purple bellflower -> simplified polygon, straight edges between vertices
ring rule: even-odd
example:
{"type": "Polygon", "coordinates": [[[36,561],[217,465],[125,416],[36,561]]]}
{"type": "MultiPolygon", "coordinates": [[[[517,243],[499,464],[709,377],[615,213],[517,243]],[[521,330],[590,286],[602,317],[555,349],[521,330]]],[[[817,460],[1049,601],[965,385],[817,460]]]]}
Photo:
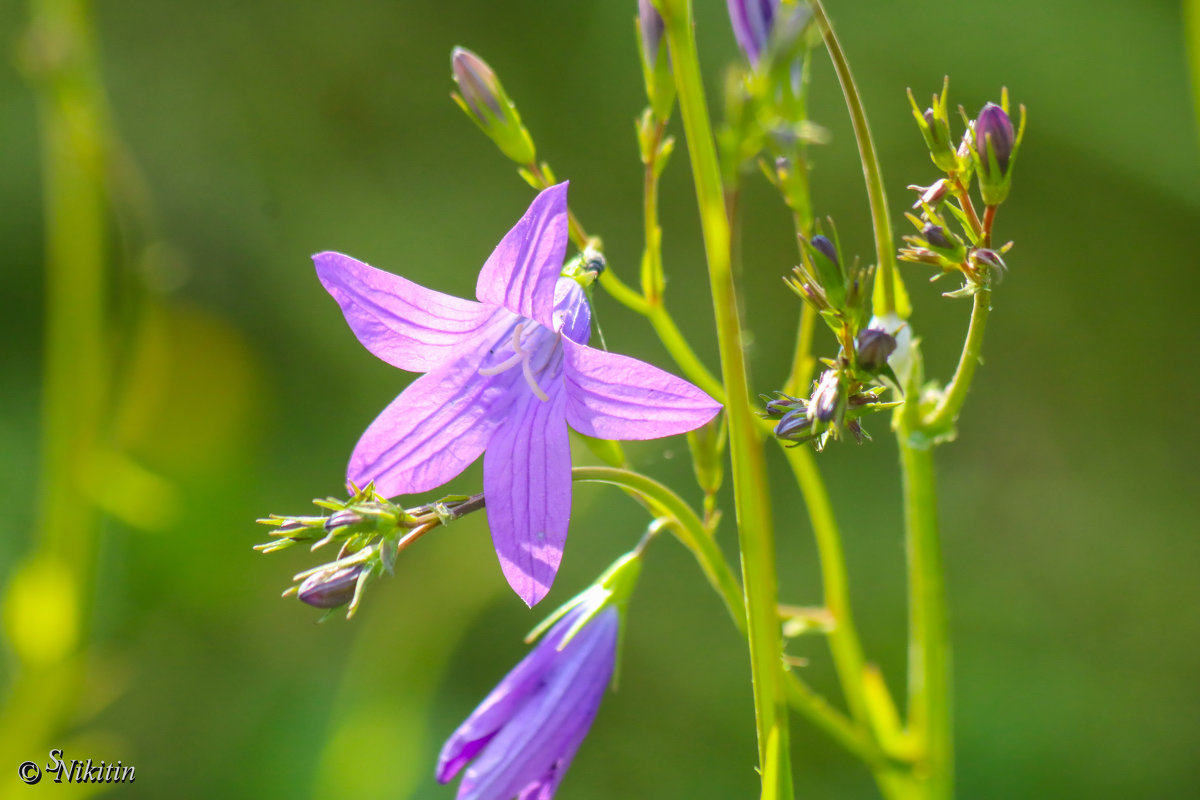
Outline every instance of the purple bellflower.
{"type": "Polygon", "coordinates": [[[442,294],[335,252],[313,256],[320,281],[338,303],[359,341],[376,356],[400,369],[425,373],[400,394],[365,431],[351,456],[347,478],[360,487],[372,481],[384,497],[425,492],[448,482],[484,453],[483,479],[487,516],[503,574],[530,607],[547,594],[561,560],[570,515],[571,465],[567,425],[587,436],[620,440],[655,439],[696,429],[714,417],[721,406],[689,383],[633,358],[589,348],[590,311],[583,288],[572,278],[559,277],[568,241],[566,182],[542,191],[489,257],[478,276],[475,302],[442,294]]]}
{"type": "Polygon", "coordinates": [[[439,782],[448,783],[473,758],[458,789],[457,800],[551,800],[593,720],[614,670],[620,621],[617,608],[609,606],[595,612],[596,601],[585,599],[561,617],[533,650],[506,676],[447,741],[440,754],[436,775],[439,782]],[[587,615],[595,613],[564,643],[568,635],[587,615]]]}

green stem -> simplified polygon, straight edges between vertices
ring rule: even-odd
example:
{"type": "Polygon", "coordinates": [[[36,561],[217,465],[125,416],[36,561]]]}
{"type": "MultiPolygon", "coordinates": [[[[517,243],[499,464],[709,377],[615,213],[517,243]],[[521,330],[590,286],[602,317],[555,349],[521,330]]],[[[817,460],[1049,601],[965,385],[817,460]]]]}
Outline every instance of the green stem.
{"type": "Polygon", "coordinates": [[[875,237],[878,277],[883,284],[884,314],[897,312],[896,287],[898,278],[893,237],[880,167],[862,102],[851,73],[847,59],[820,0],[812,0],[812,8],[840,82],[850,115],[864,172],[875,237]]]}
{"type": "MultiPolygon", "coordinates": [[[[745,607],[741,588],[724,555],[694,510],[668,487],[644,475],[627,470],[607,467],[575,467],[572,471],[574,481],[612,484],[635,494],[649,505],[653,513],[667,516],[670,520],[670,528],[680,542],[691,551],[710,584],[723,600],[737,628],[744,637],[747,633],[745,607]]],[[[793,673],[787,673],[784,689],[788,704],[849,751],[874,767],[887,768],[886,760],[877,744],[865,731],[832,706],[793,673]]]]}
{"type": "Polygon", "coordinates": [[[681,498],[668,487],[644,475],[628,470],[610,467],[588,466],[572,468],[572,476],[574,481],[606,483],[626,489],[645,499],[653,506],[653,513],[667,515],[672,521],[672,529],[682,544],[692,552],[709,582],[723,600],[738,630],[744,635],[746,631],[746,618],[741,587],[723,554],[695,511],[681,498]]]}
{"type": "Polygon", "coordinates": [[[782,648],[777,609],[777,585],[773,531],[762,442],[749,401],[749,388],[736,293],[730,262],[730,234],[713,134],[706,104],[694,36],[691,0],[663,0],[661,4],[698,202],[713,299],[726,400],[735,499],[747,615],[760,764],[764,798],[792,797],[787,713],[781,664],[782,648]]]}
{"type": "Polygon", "coordinates": [[[918,444],[913,426],[916,422],[916,399],[904,408],[898,437],[902,462],[906,539],[908,553],[910,634],[909,659],[909,699],[908,724],[916,738],[921,759],[918,772],[926,782],[926,797],[932,800],[948,800],[953,794],[953,750],[951,694],[951,653],[937,508],[936,485],[931,449],[924,443],[918,444]]]}
{"type": "Polygon", "coordinates": [[[863,724],[869,723],[863,684],[864,659],[850,604],[849,583],[840,534],[829,496],[811,451],[803,446],[783,448],[803,495],[814,533],[824,587],[824,605],[836,622],[828,637],[840,682],[853,719],[863,724]]]}
{"type": "Polygon", "coordinates": [[[991,306],[991,290],[980,290],[975,294],[973,308],[968,331],[956,370],[938,405],[921,423],[919,427],[934,432],[941,432],[953,425],[966,399],[977,367],[981,360],[983,342],[991,306]]]}

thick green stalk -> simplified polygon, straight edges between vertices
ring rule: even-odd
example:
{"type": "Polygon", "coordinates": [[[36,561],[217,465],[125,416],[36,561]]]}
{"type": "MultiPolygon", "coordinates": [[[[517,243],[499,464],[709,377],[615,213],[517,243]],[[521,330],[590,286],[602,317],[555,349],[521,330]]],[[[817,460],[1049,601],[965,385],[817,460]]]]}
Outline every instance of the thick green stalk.
{"type": "Polygon", "coordinates": [[[911,427],[915,422],[915,402],[911,413],[903,413],[898,438],[902,463],[906,538],[908,557],[910,600],[909,699],[908,723],[917,739],[920,757],[917,774],[927,780],[925,796],[931,800],[947,800],[953,796],[953,754],[951,688],[951,653],[946,599],[937,512],[936,482],[931,450],[924,438],[911,427]]]}
{"type": "Polygon", "coordinates": [[[864,172],[874,231],[878,269],[877,279],[882,281],[885,313],[898,311],[896,284],[898,280],[893,237],[880,168],[863,105],[850,71],[848,62],[820,0],[812,0],[812,8],[840,82],[850,115],[864,172]]]}
{"type": "Polygon", "coordinates": [[[788,757],[788,720],[783,682],[781,637],[777,609],[777,582],[772,523],[762,442],[749,401],[749,388],[736,293],[730,262],[731,240],[712,129],[704,94],[694,36],[691,0],[663,0],[661,4],[696,191],[709,271],[724,383],[736,509],[749,633],[749,643],[764,798],[792,797],[791,772],[788,757]]]}

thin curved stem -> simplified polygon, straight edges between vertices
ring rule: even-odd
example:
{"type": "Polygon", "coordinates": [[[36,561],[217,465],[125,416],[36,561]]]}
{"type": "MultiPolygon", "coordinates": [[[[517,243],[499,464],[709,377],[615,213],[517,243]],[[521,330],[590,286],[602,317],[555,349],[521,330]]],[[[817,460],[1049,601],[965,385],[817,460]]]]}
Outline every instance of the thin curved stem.
{"type": "Polygon", "coordinates": [[[899,280],[896,263],[894,242],[880,167],[862,102],[851,73],[847,59],[820,0],[812,0],[812,8],[840,82],[850,115],[864,172],[874,231],[878,269],[877,279],[882,281],[884,313],[897,312],[897,284],[899,280]]]}
{"type": "Polygon", "coordinates": [[[964,346],[954,374],[941,400],[936,407],[920,424],[921,429],[936,432],[944,431],[953,425],[964,404],[976,370],[982,358],[982,346],[991,309],[991,290],[980,290],[975,294],[971,318],[964,346]]]}

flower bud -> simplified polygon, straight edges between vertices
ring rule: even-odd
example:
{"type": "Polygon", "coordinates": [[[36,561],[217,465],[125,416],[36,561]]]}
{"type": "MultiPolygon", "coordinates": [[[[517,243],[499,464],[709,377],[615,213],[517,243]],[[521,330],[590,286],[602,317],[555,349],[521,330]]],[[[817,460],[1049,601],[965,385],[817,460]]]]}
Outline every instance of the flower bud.
{"type": "Polygon", "coordinates": [[[832,241],[823,235],[817,235],[812,238],[811,243],[814,249],[822,254],[832,262],[834,266],[840,266],[837,251],[832,241]]]}
{"type": "Polygon", "coordinates": [[[933,95],[931,106],[921,111],[910,88],[908,95],[914,116],[930,153],[931,158],[938,168],[948,172],[957,170],[959,165],[952,139],[947,108],[948,78],[944,81],[942,93],[933,95]]]}
{"type": "Polygon", "coordinates": [[[834,420],[838,413],[842,398],[839,373],[834,370],[826,370],[821,376],[816,389],[812,396],[807,409],[807,415],[809,419],[824,423],[834,420]]]}
{"type": "Polygon", "coordinates": [[[868,372],[877,372],[887,364],[887,359],[896,350],[897,344],[895,338],[883,330],[868,328],[861,330],[856,340],[857,365],[868,372]]]}
{"type": "Polygon", "coordinates": [[[872,317],[868,325],[868,329],[882,331],[890,335],[895,341],[896,347],[888,356],[887,362],[899,379],[900,385],[904,386],[913,363],[912,332],[908,324],[895,313],[891,312],[882,316],[872,317]]]}
{"type": "Polygon", "coordinates": [[[522,166],[535,161],[535,151],[531,138],[521,122],[514,105],[507,95],[494,71],[477,55],[461,46],[452,51],[452,73],[460,93],[452,95],[463,110],[496,144],[507,157],[522,166]]]}
{"type": "Polygon", "coordinates": [[[319,608],[330,609],[345,605],[353,599],[358,580],[363,568],[361,564],[344,567],[326,569],[312,574],[301,583],[298,592],[299,599],[306,604],[319,608]]]}
{"type": "Polygon", "coordinates": [[[981,159],[981,175],[989,171],[989,166],[993,160],[1001,173],[1006,171],[1012,154],[1015,138],[1014,129],[1008,116],[1001,106],[988,102],[977,118],[974,130],[977,149],[981,159]]]}
{"type": "Polygon", "coordinates": [[[805,242],[814,267],[815,277],[828,305],[835,309],[841,310],[845,306],[847,289],[845,276],[842,271],[836,246],[831,240],[823,235],[816,235],[805,242]]]}
{"type": "Polygon", "coordinates": [[[947,237],[944,229],[931,223],[924,226],[922,233],[927,242],[936,247],[943,248],[951,248],[953,245],[947,237]]]}
{"type": "Polygon", "coordinates": [[[779,0],[727,0],[728,10],[737,43],[752,66],[757,66],[769,43],[779,0]]]}
{"type": "Polygon", "coordinates": [[[1009,192],[1013,167],[1024,129],[1024,108],[1022,107],[1020,130],[1015,131],[1007,110],[1007,93],[1004,92],[1002,105],[987,103],[974,121],[972,157],[979,180],[980,191],[986,206],[996,206],[1003,202],[1009,192]]]}
{"type": "Polygon", "coordinates": [[[664,21],[651,0],[639,0],[638,9],[638,28],[641,40],[641,58],[646,92],[655,120],[664,121],[669,117],[675,97],[675,86],[671,71],[670,60],[664,40],[665,28],[664,21]]]}
{"type": "Polygon", "coordinates": [[[809,438],[811,434],[812,420],[808,418],[806,410],[798,408],[784,415],[774,428],[773,433],[776,438],[792,440],[801,440],[809,438]]]}

